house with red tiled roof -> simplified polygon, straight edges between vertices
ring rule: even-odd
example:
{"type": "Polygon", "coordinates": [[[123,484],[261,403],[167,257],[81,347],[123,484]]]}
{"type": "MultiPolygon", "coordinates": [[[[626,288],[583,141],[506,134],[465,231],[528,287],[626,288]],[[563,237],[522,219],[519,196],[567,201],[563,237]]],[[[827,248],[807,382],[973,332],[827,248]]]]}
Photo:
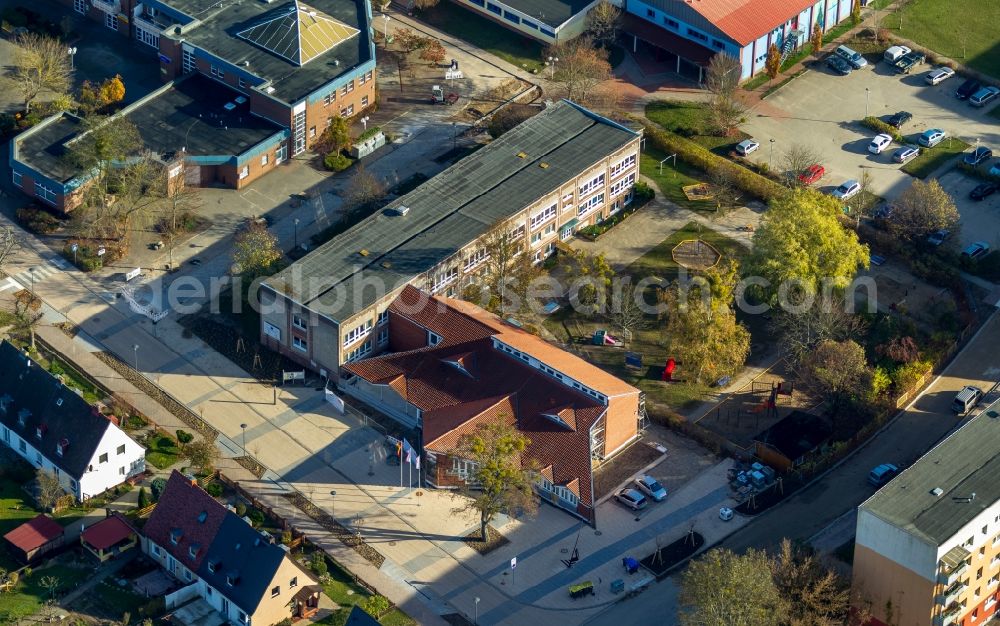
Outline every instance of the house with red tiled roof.
{"type": "Polygon", "coordinates": [[[63,545],[64,533],[64,528],[48,516],[41,514],[10,531],[4,537],[9,549],[21,562],[29,563],[48,552],[56,549],[63,545]]]}
{"type": "Polygon", "coordinates": [[[255,530],[247,519],[241,518],[202,489],[194,480],[174,470],[144,529],[143,550],[159,565],[182,583],[183,587],[165,597],[167,609],[175,609],[191,601],[204,601],[219,613],[220,622],[250,626],[270,626],[291,618],[309,617],[318,610],[318,594],[315,580],[289,557],[285,547],[276,543],[271,535],[255,530]]]}
{"type": "MultiPolygon", "coordinates": [[[[774,44],[786,56],[808,42],[815,26],[826,32],[850,16],[854,0],[631,0],[624,5],[623,29],[632,52],[638,56],[651,56],[676,68],[676,72],[701,82],[711,57],[721,52],[739,59],[742,67],[741,81],[763,71],[769,47],[774,44]]],[[[868,0],[860,0],[862,7],[868,0]]]]}
{"type": "Polygon", "coordinates": [[[515,427],[530,440],[523,462],[541,468],[536,485],[542,498],[593,523],[595,503],[591,471],[636,439],[644,416],[642,392],[593,365],[469,303],[442,297],[430,297],[413,287],[406,287],[388,309],[389,353],[345,365],[340,387],[344,392],[377,407],[407,426],[420,429],[425,482],[434,487],[453,488],[468,480],[475,465],[457,454],[462,436],[473,433],[482,424],[502,422],[515,427]]]}

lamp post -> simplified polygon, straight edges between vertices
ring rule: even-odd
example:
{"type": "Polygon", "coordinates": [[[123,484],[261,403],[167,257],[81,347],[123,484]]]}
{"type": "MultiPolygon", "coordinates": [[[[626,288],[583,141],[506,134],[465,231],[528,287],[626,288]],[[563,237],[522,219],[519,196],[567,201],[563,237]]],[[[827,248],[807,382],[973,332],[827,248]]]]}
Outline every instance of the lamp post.
{"type": "Polygon", "coordinates": [[[387,44],[389,43],[388,28],[388,24],[391,19],[392,18],[383,12],[382,16],[384,20],[384,34],[385,40],[387,44]]]}
{"type": "Polygon", "coordinates": [[[550,80],[552,80],[554,75],[554,70],[555,64],[559,62],[558,57],[549,56],[547,59],[546,65],[548,65],[550,72],[550,80]]]}
{"type": "Polygon", "coordinates": [[[367,124],[369,120],[369,116],[365,116],[360,119],[360,120],[363,125],[363,130],[367,131],[367,124]]]}
{"type": "Polygon", "coordinates": [[[137,373],[139,371],[138,364],[138,359],[137,354],[139,347],[138,343],[133,345],[134,359],[134,367],[137,373]]]}
{"type": "Polygon", "coordinates": [[[75,71],[75,55],[78,50],[76,47],[69,47],[67,50],[67,54],[71,60],[71,69],[75,71]]]}
{"type": "Polygon", "coordinates": [[[297,232],[298,226],[300,221],[298,217],[293,219],[294,229],[294,247],[296,248],[298,247],[297,236],[297,232]]]}
{"type": "Polygon", "coordinates": [[[332,498],[331,509],[332,516],[335,518],[335,498],[337,494],[338,493],[334,490],[333,489],[330,493],[332,498]]]}
{"type": "Polygon", "coordinates": [[[34,291],[34,279],[35,267],[29,267],[30,282],[30,286],[31,298],[33,302],[35,296],[34,291]]]}
{"type": "Polygon", "coordinates": [[[773,150],[775,139],[771,138],[769,141],[769,160],[768,165],[770,171],[773,167],[773,150]]]}
{"type": "Polygon", "coordinates": [[[246,447],[245,432],[248,425],[245,423],[241,423],[240,426],[242,433],[242,446],[243,456],[246,456],[246,447]]]}
{"type": "Polygon", "coordinates": [[[474,625],[478,626],[478,607],[480,602],[480,598],[479,597],[475,597],[475,618],[474,625]]]}
{"type": "Polygon", "coordinates": [[[866,95],[866,118],[869,117],[869,113],[870,93],[870,88],[866,87],[865,89],[866,95]]]}

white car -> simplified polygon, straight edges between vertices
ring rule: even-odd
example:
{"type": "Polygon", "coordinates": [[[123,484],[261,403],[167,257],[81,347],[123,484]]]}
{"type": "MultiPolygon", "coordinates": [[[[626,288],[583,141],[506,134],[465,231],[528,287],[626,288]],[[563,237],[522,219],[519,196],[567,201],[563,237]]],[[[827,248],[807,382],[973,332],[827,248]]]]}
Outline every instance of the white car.
{"type": "Polygon", "coordinates": [[[948,67],[940,67],[929,72],[925,77],[925,82],[931,85],[936,85],[954,76],[956,71],[948,67]]]}
{"type": "Polygon", "coordinates": [[[832,196],[842,201],[846,201],[861,192],[861,186],[858,180],[851,179],[843,183],[831,193],[832,196]]]}
{"type": "Polygon", "coordinates": [[[722,507],[719,512],[719,516],[722,521],[728,521],[732,520],[734,516],[734,510],[728,507],[722,507]]]}
{"type": "Polygon", "coordinates": [[[760,145],[759,143],[752,139],[741,141],[736,147],[736,152],[740,155],[745,157],[759,149],[760,145]]]}
{"type": "Polygon", "coordinates": [[[919,155],[919,151],[915,148],[907,146],[896,150],[893,154],[893,160],[898,163],[905,163],[919,155]]]}
{"type": "Polygon", "coordinates": [[[879,154],[892,144],[892,138],[890,135],[882,133],[873,138],[868,148],[868,151],[873,154],[879,154]]]}
{"type": "Polygon", "coordinates": [[[923,132],[918,138],[918,142],[921,146],[928,147],[933,147],[940,143],[946,136],[946,134],[942,129],[932,128],[923,132]]]}
{"type": "Polygon", "coordinates": [[[653,477],[647,475],[643,475],[634,480],[635,487],[641,492],[656,502],[660,502],[667,498],[667,490],[658,483],[653,477]]]}

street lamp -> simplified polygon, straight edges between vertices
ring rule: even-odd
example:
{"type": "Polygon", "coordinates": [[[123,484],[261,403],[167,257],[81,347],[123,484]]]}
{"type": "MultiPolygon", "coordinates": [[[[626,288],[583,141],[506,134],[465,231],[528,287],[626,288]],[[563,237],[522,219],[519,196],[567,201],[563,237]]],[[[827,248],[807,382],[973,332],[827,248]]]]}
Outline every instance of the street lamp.
{"type": "Polygon", "coordinates": [[[294,218],[293,222],[294,226],[294,247],[296,248],[298,247],[297,236],[297,232],[298,226],[300,221],[299,218],[294,218]]]}
{"type": "Polygon", "coordinates": [[[248,425],[245,423],[241,423],[240,426],[242,433],[242,446],[243,456],[246,456],[246,447],[245,432],[248,425]]]}
{"type": "Polygon", "coordinates": [[[71,69],[75,70],[75,55],[78,50],[76,47],[70,47],[67,49],[67,53],[71,60],[71,69]]]}
{"type": "Polygon", "coordinates": [[[550,70],[550,80],[552,80],[554,75],[554,70],[555,64],[559,62],[558,57],[549,56],[547,59],[546,65],[548,65],[550,70]]]}
{"type": "Polygon", "coordinates": [[[866,95],[866,118],[869,117],[869,113],[870,93],[870,88],[866,87],[865,89],[866,95]]]}
{"type": "Polygon", "coordinates": [[[337,494],[338,493],[334,490],[333,489],[330,493],[332,497],[332,501],[331,508],[332,516],[335,517],[335,498],[337,494]]]}
{"type": "Polygon", "coordinates": [[[363,130],[367,131],[367,124],[369,120],[369,116],[365,116],[360,119],[360,120],[363,125],[363,130]]]}
{"type": "Polygon", "coordinates": [[[34,291],[34,279],[35,267],[29,267],[30,282],[31,284],[30,288],[31,296],[32,302],[35,296],[34,291]]]}
{"type": "Polygon", "coordinates": [[[388,28],[388,24],[391,19],[392,18],[383,12],[382,16],[384,20],[384,34],[385,40],[387,44],[389,43],[388,28]]]}
{"type": "Polygon", "coordinates": [[[475,618],[474,625],[478,626],[478,609],[480,601],[480,597],[475,597],[475,618]]]}
{"type": "Polygon", "coordinates": [[[139,371],[138,364],[137,356],[137,352],[139,348],[139,344],[135,344],[133,345],[134,357],[134,367],[137,373],[139,371]]]}
{"type": "Polygon", "coordinates": [[[767,169],[771,170],[773,166],[773,150],[775,139],[771,138],[769,141],[769,160],[768,164],[769,168],[767,169]]]}

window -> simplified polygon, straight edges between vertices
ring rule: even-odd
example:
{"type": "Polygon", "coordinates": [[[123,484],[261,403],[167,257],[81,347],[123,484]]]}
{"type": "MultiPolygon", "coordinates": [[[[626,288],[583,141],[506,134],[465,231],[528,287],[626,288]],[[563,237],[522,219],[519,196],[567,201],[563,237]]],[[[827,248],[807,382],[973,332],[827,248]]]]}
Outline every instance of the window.
{"type": "Polygon", "coordinates": [[[377,324],[381,325],[386,324],[389,320],[389,312],[390,311],[386,310],[379,313],[377,317],[377,324]]]}
{"type": "Polygon", "coordinates": [[[238,85],[241,89],[246,87],[246,83],[243,77],[238,77],[238,85]]]}
{"type": "Polygon", "coordinates": [[[324,96],[324,106],[328,106],[334,101],[335,97],[335,92],[333,93],[329,93],[324,96]]]}
{"type": "Polygon", "coordinates": [[[473,269],[485,261],[489,257],[489,253],[487,249],[481,248],[466,257],[463,263],[463,270],[467,272],[473,269]]]}
{"type": "Polygon", "coordinates": [[[225,74],[223,69],[214,65],[210,65],[210,72],[212,76],[215,76],[224,80],[225,74]]]}
{"type": "Polygon", "coordinates": [[[636,154],[631,154],[619,162],[613,165],[610,169],[610,177],[613,179],[635,165],[636,161],[636,154]]]}
{"type": "Polygon", "coordinates": [[[87,4],[85,0],[74,0],[74,10],[79,13],[85,15],[87,12],[87,4]]]}
{"type": "Polygon", "coordinates": [[[671,18],[665,16],[663,19],[664,23],[669,27],[675,29],[679,29],[679,23],[671,18]]]}
{"type": "Polygon", "coordinates": [[[240,622],[245,623],[249,623],[249,619],[247,615],[247,614],[242,611],[238,611],[239,620],[240,622]]]}
{"type": "Polygon", "coordinates": [[[725,49],[725,45],[721,42],[717,40],[713,39],[712,42],[713,47],[719,50],[723,50],[725,49]]]}
{"type": "Polygon", "coordinates": [[[193,72],[196,68],[196,63],[193,51],[183,50],[182,53],[182,72],[185,74],[193,72]]]}
{"type": "Polygon", "coordinates": [[[389,328],[380,328],[378,334],[377,341],[379,345],[383,345],[388,342],[389,336],[389,328]]]}
{"type": "Polygon", "coordinates": [[[305,318],[297,315],[293,315],[293,319],[292,322],[293,326],[297,328],[302,330],[306,330],[307,326],[305,318]]]}
{"type": "Polygon", "coordinates": [[[553,203],[551,206],[547,207],[530,218],[530,228],[533,230],[537,228],[545,222],[556,216],[557,203],[553,203]]]}
{"type": "Polygon", "coordinates": [[[372,328],[372,321],[369,319],[347,332],[344,337],[343,344],[345,347],[353,343],[358,340],[372,328]]]}
{"type": "Polygon", "coordinates": [[[458,276],[458,267],[451,267],[436,273],[432,276],[431,292],[434,293],[441,290],[442,288],[456,280],[458,276]]]}
{"type": "Polygon", "coordinates": [[[361,106],[363,107],[368,106],[369,102],[369,98],[367,95],[362,97],[361,102],[361,106]]]}
{"type": "Polygon", "coordinates": [[[41,183],[36,181],[34,189],[36,197],[49,203],[55,205],[56,192],[52,189],[41,183]]]}
{"type": "Polygon", "coordinates": [[[358,79],[358,82],[359,86],[365,84],[371,77],[371,72],[368,72],[368,73],[360,75],[358,79]]]}
{"type": "Polygon", "coordinates": [[[279,164],[287,159],[288,149],[287,144],[282,144],[277,148],[275,156],[275,165],[279,164]]]}
{"type": "Polygon", "coordinates": [[[121,455],[125,454],[126,450],[126,446],[124,444],[119,446],[116,450],[116,455],[121,455]]]}
{"type": "Polygon", "coordinates": [[[105,13],[105,26],[110,29],[116,31],[118,30],[118,22],[117,18],[114,14],[110,13],[105,13]]]}
{"type": "Polygon", "coordinates": [[[308,352],[308,342],[300,337],[293,337],[293,347],[300,351],[304,352],[308,352]]]}
{"type": "Polygon", "coordinates": [[[372,349],[371,342],[366,341],[355,349],[347,353],[346,357],[346,361],[353,361],[363,357],[370,353],[372,349]]]}
{"type": "Polygon", "coordinates": [[[22,453],[26,453],[26,444],[24,440],[23,439],[19,439],[19,451],[22,453]]]}
{"type": "Polygon", "coordinates": [[[653,9],[647,8],[646,12],[646,16],[649,18],[655,18],[655,12],[653,9]]]}
{"type": "Polygon", "coordinates": [[[485,0],[468,0],[472,3],[478,6],[483,7],[485,6],[485,0]]]}
{"type": "Polygon", "coordinates": [[[248,165],[244,165],[241,169],[239,173],[239,179],[243,179],[249,176],[249,167],[248,165]]]}
{"type": "Polygon", "coordinates": [[[534,30],[538,30],[538,26],[534,23],[528,20],[522,19],[522,25],[534,30]]]}
{"type": "Polygon", "coordinates": [[[348,117],[354,114],[354,105],[352,104],[346,107],[341,109],[340,113],[341,117],[348,117]]]}
{"type": "Polygon", "coordinates": [[[531,237],[531,244],[532,246],[536,245],[541,242],[542,238],[542,233],[540,232],[535,232],[531,237]]]}
{"type": "Polygon", "coordinates": [[[442,340],[441,336],[433,332],[428,331],[428,345],[433,346],[438,345],[442,340]]]}
{"type": "Polygon", "coordinates": [[[561,199],[562,210],[565,212],[571,210],[574,205],[574,197],[572,191],[563,195],[561,199]]]}
{"type": "Polygon", "coordinates": [[[503,17],[509,21],[515,24],[520,24],[520,18],[516,15],[510,12],[505,10],[503,13],[503,17]]]}
{"type": "Polygon", "coordinates": [[[12,178],[14,185],[20,188],[22,185],[22,174],[16,171],[12,171],[12,178]]]}
{"type": "Polygon", "coordinates": [[[502,15],[502,11],[500,7],[495,4],[491,3],[487,3],[487,10],[498,15],[502,15]]]}
{"type": "Polygon", "coordinates": [[[605,174],[601,173],[590,180],[579,188],[579,193],[581,198],[591,193],[604,186],[605,180],[605,174]]]}
{"type": "Polygon", "coordinates": [[[160,549],[155,543],[152,547],[152,553],[157,556],[161,555],[160,554],[160,549]]]}
{"type": "Polygon", "coordinates": [[[547,36],[551,38],[555,38],[555,33],[552,31],[548,29],[544,28],[540,28],[539,30],[542,34],[547,36]]]}
{"type": "Polygon", "coordinates": [[[578,211],[578,216],[582,216],[588,213],[604,203],[604,194],[602,193],[594,196],[579,206],[578,211]]]}
{"type": "Polygon", "coordinates": [[[289,582],[289,586],[290,588],[294,588],[298,586],[298,584],[297,577],[293,577],[289,582]]]}
{"type": "Polygon", "coordinates": [[[524,237],[525,233],[525,227],[523,224],[512,230],[510,235],[512,239],[516,240],[524,237]]]}
{"type": "Polygon", "coordinates": [[[341,89],[341,96],[346,97],[348,93],[353,92],[354,88],[354,81],[352,80],[344,85],[341,89]]]}
{"type": "Polygon", "coordinates": [[[687,28],[687,34],[690,36],[703,41],[707,41],[708,37],[702,33],[699,32],[691,28],[687,28]]]}
{"type": "Polygon", "coordinates": [[[543,236],[548,236],[555,232],[556,228],[556,224],[555,223],[551,223],[546,226],[546,227],[543,232],[543,236]]]}
{"type": "Polygon", "coordinates": [[[135,39],[148,46],[158,49],[159,43],[159,39],[158,35],[148,31],[137,25],[136,24],[135,39]]]}
{"type": "Polygon", "coordinates": [[[104,463],[108,462],[108,455],[109,454],[105,453],[99,456],[99,463],[104,463]]]}
{"type": "Polygon", "coordinates": [[[271,596],[272,598],[277,597],[280,593],[280,585],[277,585],[271,588],[271,596]]]}
{"type": "Polygon", "coordinates": [[[982,576],[983,572],[983,568],[979,568],[977,571],[976,576],[976,580],[980,580],[982,576]]]}
{"type": "Polygon", "coordinates": [[[126,468],[123,466],[121,466],[119,470],[119,475],[123,476],[126,475],[126,468]]]}
{"type": "Polygon", "coordinates": [[[615,198],[631,188],[635,180],[635,173],[633,173],[612,184],[610,191],[610,197],[615,198]]]}
{"type": "Polygon", "coordinates": [[[263,167],[268,165],[269,161],[269,155],[265,154],[263,156],[262,154],[260,161],[260,165],[263,167]]]}
{"type": "Polygon", "coordinates": [[[316,126],[312,126],[309,130],[309,137],[311,138],[315,138],[316,136],[316,126]]]}
{"type": "Polygon", "coordinates": [[[472,461],[453,457],[452,460],[452,468],[451,472],[460,478],[465,479],[469,478],[471,474],[474,474],[478,468],[478,464],[472,461]]]}
{"type": "Polygon", "coordinates": [[[213,588],[211,587],[206,586],[207,595],[208,597],[212,597],[214,592],[213,588]]]}

